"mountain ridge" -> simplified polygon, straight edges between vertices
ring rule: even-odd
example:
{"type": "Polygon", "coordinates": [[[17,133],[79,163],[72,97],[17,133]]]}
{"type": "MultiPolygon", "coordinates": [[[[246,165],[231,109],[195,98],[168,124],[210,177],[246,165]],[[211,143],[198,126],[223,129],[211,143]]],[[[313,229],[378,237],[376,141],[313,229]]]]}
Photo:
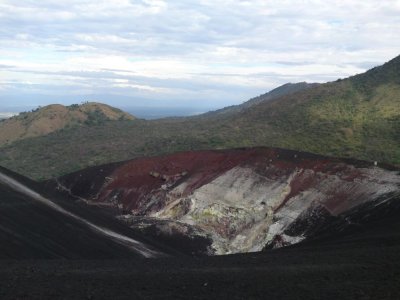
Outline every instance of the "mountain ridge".
{"type": "Polygon", "coordinates": [[[354,158],[400,165],[400,55],[381,66],[351,77],[310,87],[266,101],[262,101],[233,113],[221,114],[208,114],[190,117],[153,120],[120,121],[57,131],[41,137],[25,139],[0,148],[0,164],[31,177],[45,179],[74,171],[89,166],[144,156],[150,156],[187,150],[224,149],[240,147],[268,146],[309,152],[336,157],[354,158]]]}
{"type": "Polygon", "coordinates": [[[197,116],[201,118],[204,117],[213,117],[223,115],[231,115],[242,111],[248,108],[263,102],[271,101],[280,97],[287,95],[289,95],[302,90],[311,88],[320,85],[317,83],[297,82],[299,83],[287,83],[275,88],[268,92],[260,95],[256,97],[250,99],[241,104],[226,107],[213,111],[208,112],[197,116]]]}

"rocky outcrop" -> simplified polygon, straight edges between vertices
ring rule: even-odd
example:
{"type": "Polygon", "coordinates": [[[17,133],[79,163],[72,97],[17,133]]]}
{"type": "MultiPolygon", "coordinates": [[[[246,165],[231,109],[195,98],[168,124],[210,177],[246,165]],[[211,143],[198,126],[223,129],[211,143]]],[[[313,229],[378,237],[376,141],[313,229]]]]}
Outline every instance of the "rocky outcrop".
{"type": "Polygon", "coordinates": [[[114,213],[122,218],[129,221],[131,226],[146,228],[162,221],[159,232],[163,236],[186,233],[191,238],[208,237],[212,242],[207,252],[217,254],[259,251],[266,247],[277,247],[296,243],[313,235],[333,219],[342,219],[342,224],[351,224],[352,216],[362,207],[362,213],[366,216],[373,214],[373,208],[381,203],[388,202],[400,193],[400,178],[398,169],[378,166],[368,162],[335,159],[287,150],[266,148],[187,152],[152,158],[143,158],[107,166],[87,169],[58,179],[59,183],[73,195],[84,199],[94,206],[108,204],[115,208],[114,213]],[[146,219],[146,222],[134,222],[135,218],[146,219]],[[166,224],[170,224],[171,230],[166,230],[166,224]]]}

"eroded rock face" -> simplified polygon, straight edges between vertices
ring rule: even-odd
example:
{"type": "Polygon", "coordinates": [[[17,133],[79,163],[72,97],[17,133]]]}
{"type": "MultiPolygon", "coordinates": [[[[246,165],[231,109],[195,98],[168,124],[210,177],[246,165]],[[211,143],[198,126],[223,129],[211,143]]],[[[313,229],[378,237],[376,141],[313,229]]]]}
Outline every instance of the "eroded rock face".
{"type": "MultiPolygon", "coordinates": [[[[165,235],[184,234],[211,238],[212,243],[208,253],[219,254],[259,251],[266,247],[277,247],[299,242],[309,235],[318,231],[318,227],[330,218],[341,218],[350,224],[352,214],[365,203],[372,203],[372,207],[383,201],[389,201],[395,195],[400,193],[400,178],[398,170],[376,167],[373,163],[325,158],[310,154],[278,149],[260,148],[219,151],[204,151],[179,153],[161,157],[138,159],[106,167],[91,168],[59,179],[59,186],[76,196],[82,197],[92,204],[114,207],[117,215],[124,215],[126,220],[130,220],[132,226],[149,226],[163,220],[161,234],[165,235]],[[148,218],[147,222],[131,222],[135,218],[148,218]],[[166,230],[169,221],[171,230],[166,230]],[[188,226],[193,226],[193,230],[187,230],[188,226]]],[[[367,208],[365,214],[372,213],[367,208]]]]}

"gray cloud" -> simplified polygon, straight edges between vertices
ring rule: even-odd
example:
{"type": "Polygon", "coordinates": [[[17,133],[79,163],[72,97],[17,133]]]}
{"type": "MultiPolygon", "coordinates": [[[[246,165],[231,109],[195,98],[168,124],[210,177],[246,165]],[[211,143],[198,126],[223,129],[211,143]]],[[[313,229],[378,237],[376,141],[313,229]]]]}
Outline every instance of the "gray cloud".
{"type": "Polygon", "coordinates": [[[288,81],[327,81],[355,74],[382,63],[397,55],[400,48],[400,41],[397,36],[400,31],[400,1],[355,0],[351,1],[292,1],[264,0],[242,1],[227,0],[221,1],[201,0],[196,2],[183,0],[170,1],[154,0],[133,1],[125,0],[104,1],[84,0],[73,0],[65,2],[50,0],[35,1],[31,0],[16,1],[0,0],[0,77],[0,93],[34,92],[41,94],[56,94],[103,93],[109,95],[129,94],[133,103],[135,97],[153,100],[164,99],[182,99],[190,103],[207,97],[226,105],[240,102],[288,81]]]}
{"type": "Polygon", "coordinates": [[[4,70],[8,70],[16,68],[15,67],[11,65],[6,65],[0,64],[0,70],[3,69],[4,70]]]}

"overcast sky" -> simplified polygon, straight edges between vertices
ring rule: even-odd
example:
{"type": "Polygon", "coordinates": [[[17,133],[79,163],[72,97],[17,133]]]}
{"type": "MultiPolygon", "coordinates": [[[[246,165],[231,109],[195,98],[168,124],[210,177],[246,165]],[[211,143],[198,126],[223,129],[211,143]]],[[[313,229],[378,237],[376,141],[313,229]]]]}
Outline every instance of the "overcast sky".
{"type": "Polygon", "coordinates": [[[0,107],[10,106],[43,105],[51,102],[78,103],[84,100],[97,100],[117,106],[188,106],[214,108],[242,102],[287,82],[325,82],[356,74],[383,63],[400,54],[400,1],[357,0],[353,1],[263,0],[246,1],[234,0],[167,1],[159,0],[70,0],[66,1],[52,0],[0,0],[0,107]]]}

